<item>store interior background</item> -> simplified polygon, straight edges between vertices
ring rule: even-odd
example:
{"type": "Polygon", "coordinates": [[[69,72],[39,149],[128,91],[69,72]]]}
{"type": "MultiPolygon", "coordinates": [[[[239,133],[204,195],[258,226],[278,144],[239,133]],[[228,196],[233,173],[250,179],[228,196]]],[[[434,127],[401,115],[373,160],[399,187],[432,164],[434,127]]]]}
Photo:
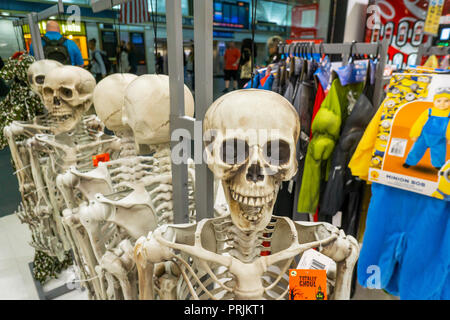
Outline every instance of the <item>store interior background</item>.
{"type": "MultiPolygon", "coordinates": [[[[285,39],[292,38],[293,29],[301,30],[297,38],[306,39],[321,39],[325,42],[364,42],[365,33],[366,11],[370,0],[258,0],[255,39],[257,50],[256,65],[262,65],[268,56],[266,42],[270,37],[277,35],[285,39]],[[305,8],[303,13],[304,21],[292,20],[294,8],[299,6],[305,8]],[[305,12],[313,8],[314,15],[305,12]]],[[[26,225],[21,225],[14,213],[20,202],[17,179],[12,170],[9,149],[0,150],[0,222],[0,261],[0,288],[12,288],[7,292],[0,292],[0,299],[37,299],[31,274],[23,265],[33,259],[33,249],[28,244],[29,231],[26,225]]],[[[64,0],[65,5],[75,4],[81,8],[81,28],[76,30],[69,30],[63,21],[68,17],[52,17],[60,22],[65,36],[74,40],[80,46],[86,65],[88,61],[87,41],[93,38],[97,39],[98,47],[106,53],[114,63],[118,34],[121,40],[134,43],[139,62],[138,75],[155,72],[155,42],[152,22],[140,25],[121,25],[116,18],[117,10],[108,10],[94,14],[89,5],[90,0],[64,0]]],[[[249,20],[251,7],[251,0],[214,0],[215,18],[213,51],[214,99],[219,97],[224,89],[223,70],[223,58],[226,43],[233,40],[240,49],[241,40],[252,37],[249,20]],[[241,7],[248,8],[247,16],[243,16],[247,23],[240,21],[220,21],[224,6],[229,6],[230,10],[237,10],[241,7]]],[[[28,0],[15,1],[0,0],[0,56],[5,60],[17,51],[29,46],[30,37],[25,27],[20,32],[13,25],[14,20],[25,16],[31,11],[39,12],[54,4],[57,0],[46,1],[28,0]]],[[[157,18],[157,52],[162,55],[164,63],[162,73],[167,74],[167,50],[165,16],[165,0],[148,0],[153,2],[151,7],[158,7],[157,18]]],[[[187,57],[193,48],[193,0],[182,0],[184,52],[187,57]]],[[[379,290],[370,290],[359,287],[353,299],[397,299],[379,290]]],[[[83,293],[75,291],[62,299],[83,298],[83,293]]],[[[192,79],[187,72],[184,81],[193,90],[192,79]]],[[[42,34],[45,23],[40,24],[42,34]]]]}

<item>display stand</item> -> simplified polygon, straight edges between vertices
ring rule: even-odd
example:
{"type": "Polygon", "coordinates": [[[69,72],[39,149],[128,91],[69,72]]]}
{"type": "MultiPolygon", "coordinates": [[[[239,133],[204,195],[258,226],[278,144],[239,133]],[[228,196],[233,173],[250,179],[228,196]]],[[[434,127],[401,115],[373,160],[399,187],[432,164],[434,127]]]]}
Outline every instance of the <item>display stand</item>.
{"type": "MultiPolygon", "coordinates": [[[[49,291],[44,291],[42,284],[37,280],[33,278],[34,284],[40,301],[41,300],[51,300],[61,296],[75,290],[75,288],[71,289],[67,286],[67,284],[60,286],[49,291]]],[[[33,275],[34,262],[30,262],[28,265],[29,267],[30,273],[33,275]]]]}
{"type": "MultiPolygon", "coordinates": [[[[213,96],[213,0],[194,0],[194,36],[196,87],[195,92],[195,118],[186,116],[184,112],[184,78],[182,21],[181,0],[166,0],[166,15],[170,97],[170,106],[171,110],[170,121],[171,140],[178,138],[170,143],[172,148],[180,143],[185,143],[185,149],[190,149],[191,141],[194,141],[194,160],[196,164],[196,180],[195,185],[196,217],[197,221],[214,216],[213,208],[214,196],[214,179],[203,160],[203,154],[204,148],[203,144],[202,121],[207,109],[212,102],[213,96]]],[[[188,179],[187,162],[179,163],[172,162],[173,200],[174,223],[185,223],[189,222],[188,187],[188,179]]],[[[108,9],[116,5],[128,2],[130,0],[95,0],[91,2],[93,13],[108,9]]]]}
{"type": "Polygon", "coordinates": [[[416,65],[421,65],[421,63],[423,56],[428,56],[432,55],[441,56],[446,55],[450,53],[450,48],[448,47],[420,45],[419,48],[417,55],[416,61],[416,65]]]}
{"type": "MultiPolygon", "coordinates": [[[[207,109],[212,102],[213,90],[213,52],[212,48],[213,40],[213,9],[212,0],[194,0],[194,36],[196,88],[195,93],[195,105],[196,119],[186,116],[184,112],[184,77],[183,54],[181,0],[166,0],[167,32],[171,114],[170,118],[171,144],[172,148],[179,143],[184,143],[188,150],[192,140],[194,140],[194,157],[196,172],[195,194],[196,204],[196,217],[197,221],[214,216],[213,207],[214,198],[213,193],[213,177],[203,160],[203,145],[202,122],[207,109]]],[[[185,223],[189,222],[188,201],[188,176],[186,163],[177,164],[172,161],[172,172],[173,190],[174,223],[185,223]]]]}

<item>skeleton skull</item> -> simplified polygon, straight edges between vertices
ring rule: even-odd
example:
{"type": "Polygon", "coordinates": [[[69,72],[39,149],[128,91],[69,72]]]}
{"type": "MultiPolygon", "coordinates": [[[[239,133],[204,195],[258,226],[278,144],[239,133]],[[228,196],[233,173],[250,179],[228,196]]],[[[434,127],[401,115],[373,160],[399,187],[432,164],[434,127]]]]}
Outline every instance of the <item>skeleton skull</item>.
{"type": "Polygon", "coordinates": [[[39,96],[43,101],[42,93],[42,89],[44,82],[46,74],[52,70],[57,68],[63,66],[62,64],[57,61],[44,59],[44,60],[35,61],[28,69],[27,73],[27,77],[30,85],[33,91],[34,92],[39,95],[39,96]]]}
{"type": "Polygon", "coordinates": [[[299,117],[292,105],[282,96],[273,92],[255,89],[235,91],[221,97],[212,104],[205,115],[204,126],[206,149],[208,165],[213,172],[216,178],[221,179],[226,198],[230,208],[233,223],[243,231],[263,230],[270,221],[280,183],[293,177],[297,170],[297,161],[295,155],[295,149],[300,131],[299,117]]]}
{"type": "Polygon", "coordinates": [[[122,111],[126,89],[130,82],[131,82],[138,77],[133,74],[120,73],[116,74],[113,74],[100,81],[95,88],[93,96],[94,107],[98,116],[106,126],[109,129],[115,131],[120,131],[124,130],[128,127],[122,123],[122,111]]]}
{"type": "Polygon", "coordinates": [[[53,132],[57,134],[71,130],[78,124],[82,117],[83,113],[88,110],[92,103],[92,97],[96,82],[94,77],[86,70],[82,68],[73,66],[63,66],[50,71],[46,76],[43,88],[43,92],[44,104],[50,115],[56,121],[57,126],[53,128],[53,132]]]}
{"type": "MultiPolygon", "coordinates": [[[[126,91],[124,108],[122,112],[123,122],[131,127],[137,144],[142,144],[144,145],[166,143],[170,141],[170,130],[169,126],[170,106],[169,77],[165,75],[142,75],[130,83],[126,91]]],[[[185,115],[192,117],[194,112],[194,99],[188,87],[184,86],[185,115]]]]}

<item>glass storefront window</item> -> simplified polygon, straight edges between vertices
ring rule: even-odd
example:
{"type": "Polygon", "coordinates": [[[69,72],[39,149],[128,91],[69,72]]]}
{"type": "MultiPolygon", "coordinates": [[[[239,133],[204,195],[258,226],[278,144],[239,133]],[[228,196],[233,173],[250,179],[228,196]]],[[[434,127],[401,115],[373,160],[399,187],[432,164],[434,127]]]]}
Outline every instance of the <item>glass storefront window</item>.
{"type": "MultiPolygon", "coordinates": [[[[77,4],[90,5],[90,0],[64,0],[63,3],[66,4],[77,4]]],[[[47,0],[53,2],[58,2],[58,0],[47,0]]]]}
{"type": "Polygon", "coordinates": [[[289,4],[277,2],[260,0],[257,4],[257,10],[256,17],[258,22],[265,23],[273,23],[279,25],[286,26],[290,26],[291,22],[291,11],[293,6],[289,4]]]}
{"type": "MultiPolygon", "coordinates": [[[[157,7],[157,13],[165,13],[166,11],[166,1],[164,0],[148,0],[149,6],[149,11],[152,12],[152,7],[155,12],[157,7]]],[[[189,14],[189,1],[187,0],[183,0],[181,1],[182,9],[182,15],[184,16],[188,16],[189,14]]]]}

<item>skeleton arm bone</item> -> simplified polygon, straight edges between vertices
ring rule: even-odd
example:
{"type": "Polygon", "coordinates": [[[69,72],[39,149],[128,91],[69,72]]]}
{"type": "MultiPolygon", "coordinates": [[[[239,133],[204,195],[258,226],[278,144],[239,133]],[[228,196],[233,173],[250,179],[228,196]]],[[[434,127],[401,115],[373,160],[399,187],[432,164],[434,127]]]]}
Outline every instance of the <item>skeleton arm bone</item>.
{"type": "Polygon", "coordinates": [[[350,296],[350,289],[353,269],[359,254],[359,247],[357,241],[351,236],[346,236],[343,231],[328,223],[318,223],[294,222],[299,235],[304,234],[314,235],[315,238],[322,238],[331,233],[338,235],[332,243],[321,248],[320,252],[334,260],[337,264],[337,270],[335,288],[334,299],[348,300],[350,296]]]}

